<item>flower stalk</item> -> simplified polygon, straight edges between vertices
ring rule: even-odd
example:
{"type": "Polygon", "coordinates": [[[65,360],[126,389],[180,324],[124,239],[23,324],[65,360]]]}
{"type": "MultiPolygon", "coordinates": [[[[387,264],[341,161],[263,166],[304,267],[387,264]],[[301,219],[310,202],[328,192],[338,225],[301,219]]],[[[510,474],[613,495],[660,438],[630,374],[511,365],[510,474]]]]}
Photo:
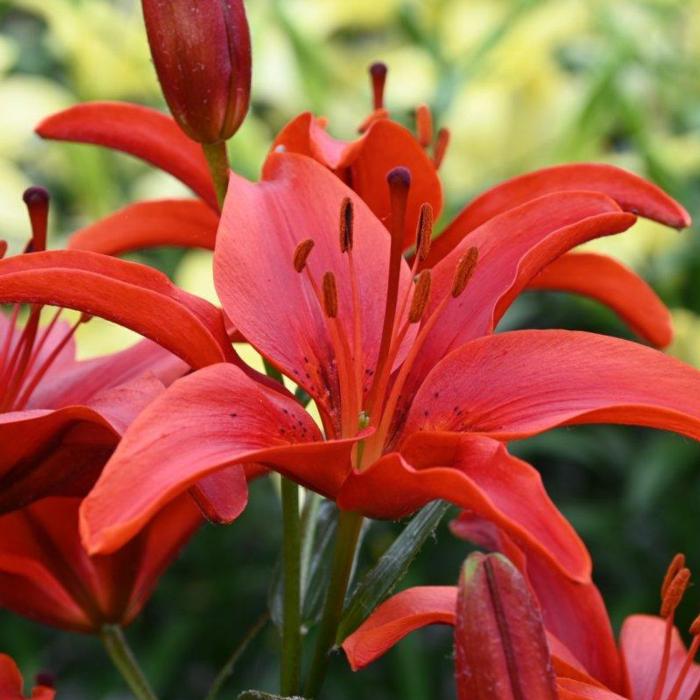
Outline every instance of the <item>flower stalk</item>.
{"type": "Polygon", "coordinates": [[[222,208],[227,191],[230,167],[226,145],[225,141],[220,141],[213,143],[205,143],[201,145],[206,159],[213,182],[219,208],[222,208]]]}
{"type": "Polygon", "coordinates": [[[101,630],[100,635],[106,650],[114,665],[120,673],[134,695],[139,700],[158,700],[138,663],[124,635],[121,627],[117,625],[104,625],[101,630]]]}
{"type": "Polygon", "coordinates": [[[340,511],[338,518],[338,530],[330,579],[312,662],[306,684],[304,696],[311,699],[317,697],[325,677],[329,654],[335,645],[337,632],[342,615],[343,608],[364,518],[360,513],[349,511],[340,511]]]}

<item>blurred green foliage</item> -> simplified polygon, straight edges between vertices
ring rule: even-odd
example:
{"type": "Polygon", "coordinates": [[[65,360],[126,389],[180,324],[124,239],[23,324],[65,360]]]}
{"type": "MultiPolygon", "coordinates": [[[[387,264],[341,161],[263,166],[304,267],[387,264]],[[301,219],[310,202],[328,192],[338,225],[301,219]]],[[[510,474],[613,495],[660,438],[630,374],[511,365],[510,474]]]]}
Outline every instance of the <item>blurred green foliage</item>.
{"type": "MultiPolygon", "coordinates": [[[[454,213],[469,197],[502,178],[547,164],[571,160],[606,160],[632,169],[658,182],[700,217],[700,0],[353,0],[248,0],[254,43],[254,88],[252,113],[230,147],[235,169],[254,178],[273,135],[291,117],[307,108],[329,117],[334,135],[350,137],[370,106],[365,66],[379,58],[391,66],[387,97],[393,115],[412,126],[414,106],[426,101],[454,137],[443,169],[448,213],[454,213]]],[[[55,196],[52,245],[59,246],[70,231],[133,200],[182,193],[175,181],[129,158],[84,146],[41,143],[31,128],[43,116],[71,104],[93,99],[122,99],[162,107],[136,0],[0,0],[0,233],[16,250],[28,233],[19,195],[30,182],[47,185],[55,196]]],[[[582,535],[593,553],[597,578],[617,625],[627,613],[654,610],[664,566],[676,551],[686,551],[691,567],[700,567],[700,551],[695,540],[700,496],[700,448],[688,439],[620,426],[563,429],[514,447],[542,470],[551,494],[582,535]]],[[[150,605],[128,634],[164,699],[200,698],[216,671],[264,608],[279,541],[278,499],[269,482],[255,484],[250,506],[239,522],[228,528],[205,527],[163,581],[150,605]]],[[[700,242],[693,230],[680,234],[641,222],[628,235],[594,244],[639,269],[673,310],[678,334],[671,351],[700,367],[700,242]]],[[[340,658],[335,664],[327,697],[423,700],[453,697],[450,633],[443,628],[415,634],[374,667],[353,676],[340,658]]],[[[60,698],[128,698],[96,640],[47,630],[0,611],[0,647],[14,655],[28,673],[47,668],[59,677],[60,698]]],[[[588,301],[552,294],[522,297],[503,325],[579,328],[628,336],[613,314],[588,301]]],[[[416,560],[405,583],[453,583],[468,548],[442,529],[416,560]]],[[[242,658],[229,688],[275,687],[277,634],[268,627],[242,658]]],[[[207,255],[170,251],[146,258],[195,290],[210,289],[207,255]]],[[[368,533],[363,564],[368,565],[383,552],[401,526],[377,522],[368,533]]],[[[693,589],[681,611],[687,622],[700,610],[700,595],[693,589]]],[[[103,333],[99,344],[86,337],[86,353],[105,349],[103,333]]]]}

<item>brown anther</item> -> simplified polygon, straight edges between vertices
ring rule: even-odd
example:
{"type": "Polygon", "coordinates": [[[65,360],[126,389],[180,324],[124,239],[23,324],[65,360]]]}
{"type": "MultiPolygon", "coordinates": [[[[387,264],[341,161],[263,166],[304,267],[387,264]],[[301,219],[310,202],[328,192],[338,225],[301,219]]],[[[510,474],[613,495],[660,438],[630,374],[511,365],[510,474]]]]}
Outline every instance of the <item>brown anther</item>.
{"type": "Polygon", "coordinates": [[[473,275],[478,259],[478,249],[472,246],[459,260],[455,272],[451,292],[452,297],[456,298],[460,296],[466,288],[468,283],[473,275]]]}
{"type": "Polygon", "coordinates": [[[353,244],[353,233],[354,211],[352,200],[347,196],[341,204],[339,222],[339,232],[340,248],[342,253],[352,250],[353,244]]]}
{"type": "Polygon", "coordinates": [[[382,109],[384,105],[384,91],[388,69],[386,65],[382,62],[375,62],[369,67],[369,71],[371,79],[373,92],[373,108],[376,110],[382,109]]]}
{"type": "Polygon", "coordinates": [[[413,324],[417,323],[421,320],[429,301],[431,285],[431,274],[430,270],[424,270],[416,276],[415,287],[409,314],[409,322],[413,324]]]}
{"type": "Polygon", "coordinates": [[[417,227],[417,233],[416,254],[419,261],[424,261],[428,256],[430,249],[432,239],[433,221],[433,211],[432,206],[428,203],[423,203],[420,208],[419,213],[419,217],[417,227]]]}
{"type": "Polygon", "coordinates": [[[94,317],[92,314],[86,312],[82,312],[79,319],[78,324],[85,324],[91,321],[94,317]]]}
{"type": "Polygon", "coordinates": [[[700,636],[700,615],[698,615],[693,621],[689,627],[689,631],[692,636],[700,636]]]}
{"type": "Polygon", "coordinates": [[[387,175],[387,179],[390,189],[395,190],[406,189],[407,191],[411,183],[411,173],[409,169],[402,166],[398,166],[389,171],[387,175]]]}
{"type": "Polygon", "coordinates": [[[433,142],[433,131],[432,116],[429,106],[422,104],[416,109],[416,124],[418,140],[420,144],[423,148],[427,148],[433,142]]]}
{"type": "Polygon", "coordinates": [[[297,273],[301,273],[305,268],[309,256],[315,244],[312,239],[305,239],[298,244],[294,252],[293,263],[294,268],[297,273]]]}
{"type": "Polygon", "coordinates": [[[323,304],[326,315],[330,318],[336,318],[338,313],[338,301],[336,281],[333,273],[329,271],[324,274],[322,286],[323,294],[323,304]]]}
{"type": "Polygon", "coordinates": [[[436,169],[439,169],[445,156],[450,139],[450,131],[446,128],[442,128],[438,131],[434,149],[433,162],[436,169]]]}
{"type": "Polygon", "coordinates": [[[667,618],[674,613],[681,601],[689,583],[691,574],[690,570],[686,568],[681,568],[669,584],[663,598],[660,611],[661,617],[667,618]]]}
{"type": "Polygon", "coordinates": [[[8,246],[5,240],[0,240],[0,259],[2,259],[7,251],[8,246]]]}
{"type": "Polygon", "coordinates": [[[676,575],[685,565],[686,560],[685,555],[681,553],[677,553],[673,558],[668,567],[661,587],[661,599],[664,598],[669,585],[676,575]]]}
{"type": "Polygon", "coordinates": [[[48,192],[42,187],[34,186],[25,190],[23,196],[23,200],[27,208],[30,220],[32,231],[32,238],[27,247],[25,252],[31,252],[42,251],[46,249],[49,203],[50,198],[48,192]]]}

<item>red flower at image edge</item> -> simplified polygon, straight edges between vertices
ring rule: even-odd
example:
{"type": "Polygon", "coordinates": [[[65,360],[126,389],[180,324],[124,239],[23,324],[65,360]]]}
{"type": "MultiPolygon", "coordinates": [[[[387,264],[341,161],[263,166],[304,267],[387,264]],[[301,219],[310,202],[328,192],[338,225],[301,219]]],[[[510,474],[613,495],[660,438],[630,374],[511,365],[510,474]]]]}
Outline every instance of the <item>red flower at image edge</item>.
{"type": "Polygon", "coordinates": [[[504,444],[563,425],[590,422],[628,423],[663,428],[700,438],[700,373],[646,346],[593,334],[564,331],[522,331],[492,335],[493,328],[516,296],[541,269],[574,246],[595,237],[623,231],[636,219],[603,193],[571,191],[547,195],[500,214],[477,228],[430,271],[423,270],[416,279],[402,255],[405,207],[410,187],[408,173],[400,169],[391,173],[391,234],[352,191],[313,159],[292,154],[272,154],[258,185],[232,174],[215,253],[215,283],[226,313],[243,337],[317,402],[327,440],[294,398],[256,382],[230,363],[211,366],[179,381],[137,418],[81,509],[83,539],[90,552],[108,552],[128,541],[164,504],[198,480],[233,464],[262,463],[330,498],[342,508],[381,518],[403,517],[429,501],[442,498],[469,509],[503,527],[523,548],[540,553],[574,580],[589,581],[590,559],[580,540],[548,499],[536,470],[508,454],[504,444]]]}
{"type": "MultiPolygon", "coordinates": [[[[48,495],[81,496],[87,492],[131,420],[176,377],[188,370],[227,360],[239,363],[229,340],[220,311],[212,305],[175,287],[165,275],[149,267],[86,251],[45,251],[48,196],[36,187],[26,194],[34,233],[26,253],[0,260],[0,303],[14,305],[8,317],[0,311],[0,439],[4,447],[0,456],[0,513],[7,512],[48,495]],[[92,316],[101,316],[149,338],[124,351],[94,360],[76,361],[73,334],[78,324],[92,316]],[[60,320],[61,309],[77,309],[85,314],[72,326],[60,320]],[[29,306],[26,321],[22,317],[22,305],[29,306]]],[[[229,521],[241,512],[242,504],[222,498],[220,485],[229,477],[225,473],[194,487],[192,493],[206,514],[215,520],[229,521]]]]}
{"type": "MultiPolygon", "coordinates": [[[[160,200],[133,204],[77,232],[70,240],[70,247],[111,254],[157,245],[173,245],[214,248],[219,211],[205,160],[198,145],[188,138],[169,116],[135,104],[107,103],[84,103],[49,117],[36,130],[44,138],[98,144],[129,153],[155,165],[177,177],[201,199],[160,200]]],[[[386,174],[399,165],[410,169],[412,178],[404,226],[404,247],[409,254],[416,239],[416,228],[421,206],[429,204],[434,218],[439,216],[443,202],[442,188],[437,171],[447,146],[447,129],[433,138],[430,113],[424,105],[418,109],[418,137],[390,118],[383,106],[383,81],[386,74],[372,68],[376,109],[363,126],[363,134],[352,143],[335,139],[325,131],[325,121],[305,113],[292,120],[278,135],[271,149],[307,155],[317,160],[355,190],[384,224],[390,216],[390,201],[385,185],[386,174]]],[[[420,266],[433,266],[475,228],[496,215],[545,194],[569,190],[600,191],[615,199],[624,209],[680,229],[689,225],[688,213],[655,186],[614,166],[599,164],[576,164],[546,168],[502,183],[473,200],[437,236],[429,258],[420,266]]],[[[528,283],[530,289],[568,291],[588,296],[609,306],[651,344],[664,348],[672,339],[669,315],[648,284],[631,270],[607,256],[590,253],[570,253],[554,261],[528,283]]]]}
{"type": "Polygon", "coordinates": [[[693,643],[687,651],[674,624],[674,614],[688,583],[689,571],[683,567],[683,557],[674,559],[662,587],[662,616],[632,615],[623,624],[618,652],[602,598],[594,584],[573,583],[542,559],[526,555],[505,533],[466,512],[452,526],[459,535],[507,555],[515,565],[501,558],[473,554],[463,570],[473,576],[474,558],[489,569],[486,583],[461,580],[461,588],[446,586],[409,588],[382,603],[359,628],[343,641],[343,648],[354,671],[376,660],[410,632],[430,624],[455,624],[457,697],[473,697],[468,694],[484,684],[495,689],[493,698],[511,698],[512,683],[530,691],[529,680],[536,677],[545,681],[538,697],[565,700],[694,700],[700,685],[700,666],[692,661],[700,646],[700,623],[692,624],[693,643]],[[497,621],[487,612],[499,609],[497,629],[490,629],[497,621]],[[501,663],[505,654],[513,663],[501,663]],[[479,627],[489,636],[481,639],[479,627]]]}
{"type": "MultiPolygon", "coordinates": [[[[5,654],[0,653],[0,697],[3,700],[25,700],[25,696],[23,692],[24,683],[18,668],[12,658],[5,654]]],[[[39,684],[32,690],[31,700],[53,700],[55,696],[55,692],[52,688],[39,684]]]]}

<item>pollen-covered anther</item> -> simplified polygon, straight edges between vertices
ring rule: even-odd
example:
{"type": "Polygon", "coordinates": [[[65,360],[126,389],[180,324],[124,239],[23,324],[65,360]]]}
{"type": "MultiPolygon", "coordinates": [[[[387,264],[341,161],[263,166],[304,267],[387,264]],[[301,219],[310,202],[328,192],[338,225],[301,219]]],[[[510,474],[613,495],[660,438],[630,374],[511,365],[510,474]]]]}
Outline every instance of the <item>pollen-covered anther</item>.
{"type": "Polygon", "coordinates": [[[459,260],[455,272],[451,292],[453,298],[459,297],[464,291],[474,273],[478,260],[478,249],[472,246],[459,260]]]}
{"type": "Polygon", "coordinates": [[[430,270],[423,270],[416,278],[414,292],[409,313],[409,322],[413,324],[419,322],[422,318],[428,303],[430,295],[431,283],[431,274],[430,270]]]}
{"type": "Polygon", "coordinates": [[[27,208],[30,220],[32,231],[32,238],[27,247],[26,252],[31,252],[42,251],[46,249],[49,205],[50,197],[48,191],[41,187],[34,186],[25,190],[23,194],[23,200],[27,208]]]}
{"type": "Polygon", "coordinates": [[[420,208],[417,229],[417,235],[416,254],[419,261],[424,261],[428,256],[430,249],[432,239],[433,223],[433,211],[432,206],[428,203],[423,203],[420,208]]]}
{"type": "Polygon", "coordinates": [[[421,104],[416,110],[416,126],[419,144],[424,148],[427,148],[433,142],[433,130],[432,115],[429,107],[425,104],[421,104]]]}
{"type": "Polygon", "coordinates": [[[440,128],[438,131],[434,149],[433,162],[436,169],[440,167],[444,159],[450,139],[450,131],[446,128],[440,128]]]}
{"type": "Polygon", "coordinates": [[[660,611],[661,617],[666,618],[673,614],[680,603],[684,595],[690,581],[691,573],[689,569],[684,567],[679,570],[669,584],[663,598],[660,611]]]}
{"type": "Polygon", "coordinates": [[[322,283],[323,301],[324,310],[328,318],[336,318],[338,314],[338,301],[336,281],[333,273],[329,271],[324,274],[322,283]]]}
{"type": "Polygon", "coordinates": [[[352,251],[354,239],[353,235],[354,217],[354,207],[351,199],[347,196],[343,201],[340,208],[339,231],[340,248],[342,252],[352,251]]]}
{"type": "Polygon", "coordinates": [[[685,555],[681,553],[677,553],[673,558],[668,567],[661,587],[661,598],[663,599],[670,584],[677,574],[685,565],[686,560],[685,555]]]}
{"type": "Polygon", "coordinates": [[[293,265],[296,272],[301,273],[305,268],[309,256],[315,244],[312,239],[305,239],[299,243],[295,249],[293,257],[293,265]]]}
{"type": "Polygon", "coordinates": [[[369,72],[372,84],[373,96],[373,107],[376,111],[384,108],[384,92],[388,70],[387,66],[382,62],[375,62],[370,65],[369,72]]]}

